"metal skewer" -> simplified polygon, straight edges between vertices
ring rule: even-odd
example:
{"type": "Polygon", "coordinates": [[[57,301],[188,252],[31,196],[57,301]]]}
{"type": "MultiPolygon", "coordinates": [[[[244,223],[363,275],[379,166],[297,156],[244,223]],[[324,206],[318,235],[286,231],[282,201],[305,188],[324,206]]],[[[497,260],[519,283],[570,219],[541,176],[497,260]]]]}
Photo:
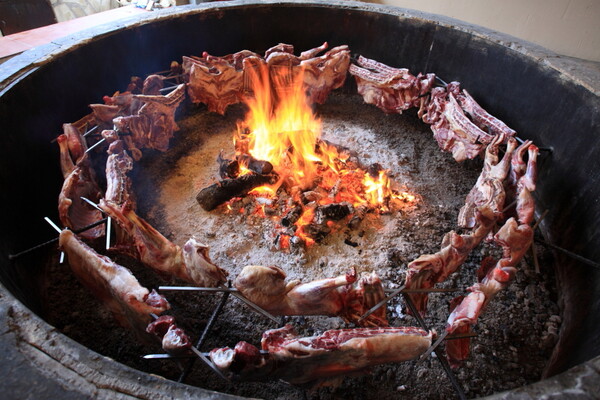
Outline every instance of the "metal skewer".
{"type": "Polygon", "coordinates": [[[398,295],[402,293],[421,293],[444,292],[454,292],[459,291],[459,289],[453,288],[427,288],[409,289],[405,289],[405,285],[402,285],[400,288],[392,290],[388,289],[384,291],[391,293],[385,298],[370,309],[357,321],[360,322],[365,319],[378,309],[398,295]]]}
{"type": "Polygon", "coordinates": [[[97,125],[91,128],[82,135],[84,137],[86,137],[95,131],[99,126],[100,125],[97,125]]]}
{"type": "Polygon", "coordinates": [[[173,85],[175,86],[171,86],[164,88],[163,88],[158,91],[163,92],[170,91],[178,87],[180,85],[173,85]]]}
{"type": "Polygon", "coordinates": [[[221,286],[213,288],[211,287],[195,287],[173,286],[159,286],[159,290],[163,290],[182,291],[190,291],[213,292],[225,292],[230,293],[244,303],[250,308],[275,322],[279,324],[279,320],[270,313],[259,306],[242,295],[237,289],[233,288],[229,288],[225,286],[221,286]]]}
{"type": "MultiPolygon", "coordinates": [[[[49,224],[60,234],[62,231],[58,225],[53,222],[49,217],[44,217],[45,221],[49,224]]],[[[60,255],[59,263],[62,264],[64,261],[65,254],[61,250],[60,255]]]]}
{"type": "Polygon", "coordinates": [[[199,287],[177,286],[159,286],[158,289],[160,291],[190,291],[213,292],[226,292],[224,293],[238,292],[238,289],[233,288],[221,287],[199,287]]]}
{"type": "MultiPolygon", "coordinates": [[[[255,311],[263,315],[278,324],[280,321],[271,314],[251,301],[246,298],[241,294],[239,292],[233,291],[231,293],[233,296],[237,298],[255,311]]],[[[226,287],[222,285],[221,288],[226,288],[226,287]]]]}
{"type": "Polygon", "coordinates": [[[88,148],[85,152],[86,153],[87,153],[102,143],[106,141],[106,140],[104,137],[97,142],[88,148]]]}
{"type": "Polygon", "coordinates": [[[191,349],[196,355],[220,377],[227,381],[231,380],[225,376],[214,364],[211,360],[200,351],[194,347],[192,345],[191,349]]]}
{"type": "Polygon", "coordinates": [[[395,290],[389,295],[370,309],[362,316],[360,318],[357,322],[361,322],[369,316],[378,309],[384,305],[403,291],[406,285],[402,285],[401,287],[395,290]]]}
{"type": "Polygon", "coordinates": [[[444,331],[438,338],[430,347],[426,352],[421,355],[417,362],[420,363],[426,359],[430,354],[436,350],[436,349],[446,337],[450,333],[446,330],[444,330],[444,331]]]}
{"type": "MultiPolygon", "coordinates": [[[[208,336],[209,333],[221,312],[229,297],[230,292],[225,292],[221,300],[217,306],[214,310],[203,331],[195,347],[197,350],[201,349],[208,336]]],[[[194,360],[191,360],[186,366],[179,377],[178,382],[183,382],[189,374],[194,363],[194,360]]]]}
{"type": "MultiPolygon", "coordinates": [[[[444,354],[439,353],[439,349],[435,348],[434,351],[443,368],[451,382],[458,395],[461,400],[466,400],[466,396],[462,388],[456,378],[450,367],[448,362],[444,354]]],[[[420,314],[412,300],[408,294],[402,294],[408,307],[410,308],[411,312],[417,320],[423,329],[429,331],[427,325],[420,314]]]]}
{"type": "MultiPolygon", "coordinates": [[[[59,239],[59,237],[55,237],[55,238],[34,246],[28,249],[22,251],[16,254],[9,254],[7,259],[11,260],[15,259],[21,256],[48,245],[57,242],[59,239]]],[[[85,231],[105,223],[107,221],[107,217],[91,224],[87,226],[74,231],[73,232],[77,234],[81,233],[85,231]]]]}

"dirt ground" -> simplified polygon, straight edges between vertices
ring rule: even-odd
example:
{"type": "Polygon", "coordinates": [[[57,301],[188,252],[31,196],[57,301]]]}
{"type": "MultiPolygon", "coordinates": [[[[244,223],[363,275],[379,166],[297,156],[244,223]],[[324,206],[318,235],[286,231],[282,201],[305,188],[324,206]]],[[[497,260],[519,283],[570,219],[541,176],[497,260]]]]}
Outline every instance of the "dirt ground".
{"type": "MultiPolygon", "coordinates": [[[[181,245],[192,235],[211,247],[210,254],[215,263],[228,271],[232,280],[246,264],[277,265],[285,270],[289,279],[309,280],[338,276],[353,266],[360,272],[377,271],[386,287],[393,288],[402,284],[408,263],[422,254],[437,252],[445,232],[455,229],[458,212],[481,170],[481,160],[456,163],[449,154],[440,151],[428,127],[409,112],[403,115],[386,115],[374,107],[363,104],[360,96],[334,92],[327,102],[316,110],[323,122],[323,138],[356,150],[364,163],[377,162],[387,168],[401,188],[419,197],[415,206],[400,206],[390,215],[369,214],[357,231],[341,230],[325,238],[324,243],[292,253],[278,249],[273,243],[273,220],[243,213],[227,213],[221,208],[208,212],[201,209],[194,197],[200,189],[214,182],[218,175],[217,154],[222,149],[233,152],[232,135],[244,113],[241,106],[230,107],[225,116],[209,113],[202,107],[191,106],[177,121],[181,128],[167,153],[146,153],[133,171],[134,189],[138,198],[138,212],[174,243],[181,245]],[[345,244],[345,238],[357,243],[356,247],[345,244]]],[[[468,397],[477,397],[538,381],[554,345],[560,320],[551,257],[543,249],[539,249],[540,274],[535,272],[530,254],[521,264],[514,282],[491,302],[476,324],[470,359],[455,372],[468,397]]],[[[236,395],[272,399],[340,399],[349,397],[371,399],[447,399],[457,397],[437,359],[433,356],[424,361],[377,366],[367,375],[345,378],[339,387],[299,388],[281,382],[228,384],[199,361],[185,383],[236,395]]],[[[112,318],[73,276],[68,266],[52,259],[47,268],[47,320],[65,334],[99,353],[141,370],[175,379],[179,376],[181,363],[170,360],[143,360],[143,354],[163,352],[159,346],[142,344],[135,336],[116,325],[112,318]]],[[[262,331],[278,327],[275,323],[253,312],[234,299],[229,299],[202,351],[235,345],[240,339],[259,346],[262,331]]],[[[495,246],[484,244],[476,248],[461,269],[438,287],[457,288],[457,292],[431,294],[426,324],[441,333],[448,315],[448,303],[476,281],[475,272],[484,256],[500,254],[495,246]]],[[[172,306],[170,312],[193,339],[197,339],[221,295],[180,292],[163,292],[172,306]]],[[[289,318],[301,334],[310,335],[329,329],[346,327],[342,319],[323,317],[289,318]]],[[[131,269],[143,285],[152,289],[167,283],[133,260],[109,251],[107,255],[131,269]]],[[[417,326],[417,322],[407,314],[399,296],[387,304],[390,326],[417,326]]]]}

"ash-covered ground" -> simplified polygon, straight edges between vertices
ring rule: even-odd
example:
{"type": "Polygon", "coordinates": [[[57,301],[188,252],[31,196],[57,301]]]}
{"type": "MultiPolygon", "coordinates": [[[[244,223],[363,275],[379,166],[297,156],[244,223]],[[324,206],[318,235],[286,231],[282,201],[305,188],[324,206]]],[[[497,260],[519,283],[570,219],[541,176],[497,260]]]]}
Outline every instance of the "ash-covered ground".
{"type": "MultiPolygon", "coordinates": [[[[480,173],[481,161],[469,161],[459,164],[439,149],[428,127],[410,113],[403,115],[386,115],[376,108],[364,104],[359,96],[335,93],[317,111],[323,122],[323,138],[358,152],[361,161],[366,164],[377,162],[387,168],[400,186],[419,198],[414,206],[400,206],[390,215],[369,214],[357,230],[341,229],[327,237],[323,243],[296,252],[282,251],[274,243],[274,221],[245,213],[228,213],[222,208],[209,212],[203,211],[194,198],[200,189],[214,182],[218,175],[217,155],[219,151],[233,152],[232,136],[236,129],[236,121],[243,118],[243,107],[231,107],[225,116],[205,112],[203,107],[191,109],[178,119],[180,129],[167,153],[146,154],[133,170],[134,188],[138,198],[138,212],[177,245],[182,245],[192,234],[211,247],[212,261],[228,271],[232,280],[246,264],[276,265],[284,269],[290,279],[309,280],[337,276],[354,266],[359,272],[377,271],[386,287],[393,288],[402,284],[408,263],[422,254],[437,252],[444,233],[457,228],[456,219],[465,198],[480,173]]],[[[481,316],[475,330],[478,336],[473,339],[471,358],[455,374],[469,397],[477,397],[520,386],[539,380],[554,345],[560,320],[551,257],[538,247],[540,272],[536,274],[530,254],[521,264],[514,283],[496,297],[481,316]]],[[[455,398],[455,393],[437,359],[431,357],[425,361],[379,366],[361,377],[347,377],[340,386],[315,389],[294,387],[281,382],[259,383],[229,383],[222,380],[199,361],[186,383],[242,396],[270,399],[333,399],[349,397],[371,399],[418,399],[455,398]]],[[[52,260],[48,267],[47,319],[65,334],[98,352],[138,369],[174,379],[180,375],[180,365],[172,361],[142,360],[141,355],[161,352],[160,346],[141,344],[133,334],[117,326],[108,312],[76,280],[67,266],[52,260]]],[[[235,345],[240,339],[259,346],[262,331],[278,327],[275,323],[251,311],[231,297],[202,350],[235,345]]],[[[483,244],[475,250],[459,271],[438,287],[459,289],[457,293],[437,293],[430,295],[427,325],[442,333],[448,314],[448,303],[476,281],[475,272],[484,256],[500,254],[494,246],[483,244]]],[[[196,340],[221,295],[173,292],[164,292],[180,325],[196,340]]],[[[346,327],[341,319],[324,317],[288,318],[301,334],[309,335],[329,329],[346,327]]],[[[108,252],[117,261],[130,268],[143,285],[151,287],[167,284],[133,260],[108,252]]],[[[416,320],[407,315],[399,297],[388,304],[388,317],[391,326],[417,326],[416,320]]]]}

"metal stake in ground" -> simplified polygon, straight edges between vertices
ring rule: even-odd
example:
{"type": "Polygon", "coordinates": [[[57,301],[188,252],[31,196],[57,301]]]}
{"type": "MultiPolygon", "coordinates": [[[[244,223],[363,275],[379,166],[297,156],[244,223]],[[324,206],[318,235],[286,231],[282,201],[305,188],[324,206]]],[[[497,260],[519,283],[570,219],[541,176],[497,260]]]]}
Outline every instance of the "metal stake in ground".
{"type": "MultiPolygon", "coordinates": [[[[444,354],[441,353],[437,347],[434,351],[443,368],[451,382],[458,395],[461,400],[466,400],[466,396],[463,390],[452,371],[448,362],[444,354]]],[[[412,313],[419,323],[424,330],[429,330],[426,324],[409,295],[407,294],[403,294],[406,303],[410,309],[412,313]]]]}
{"type": "MultiPolygon", "coordinates": [[[[205,327],[195,347],[196,349],[200,350],[207,338],[209,333],[221,312],[229,297],[230,292],[225,292],[218,305],[214,310],[205,327]]],[[[190,373],[196,359],[191,359],[188,363],[182,372],[177,382],[183,383],[186,378],[190,373]]]]}

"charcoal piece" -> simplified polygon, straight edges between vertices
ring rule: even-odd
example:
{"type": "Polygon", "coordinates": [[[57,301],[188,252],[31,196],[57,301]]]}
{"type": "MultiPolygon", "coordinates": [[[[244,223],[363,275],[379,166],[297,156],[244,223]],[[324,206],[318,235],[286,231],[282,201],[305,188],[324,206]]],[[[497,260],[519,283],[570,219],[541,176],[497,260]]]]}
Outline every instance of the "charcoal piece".
{"type": "Polygon", "coordinates": [[[300,205],[296,205],[282,218],[281,222],[282,226],[286,227],[290,227],[291,226],[299,219],[302,214],[303,209],[300,205]]]}
{"type": "Polygon", "coordinates": [[[323,224],[329,220],[338,221],[344,218],[349,215],[353,212],[353,208],[351,204],[346,202],[340,203],[335,203],[319,206],[316,211],[316,216],[315,220],[318,225],[323,224]]]}
{"type": "Polygon", "coordinates": [[[262,185],[273,184],[277,182],[278,176],[275,174],[262,175],[253,172],[233,179],[226,179],[202,189],[195,198],[202,208],[207,211],[211,211],[221,204],[234,198],[243,196],[253,189],[262,185]]]}
{"type": "Polygon", "coordinates": [[[350,220],[347,225],[350,229],[354,230],[357,229],[360,224],[364,218],[369,209],[368,205],[363,204],[355,208],[354,214],[350,220]]]}
{"type": "Polygon", "coordinates": [[[236,159],[239,164],[246,166],[250,170],[259,174],[270,174],[273,170],[273,165],[268,161],[263,160],[259,160],[255,158],[248,154],[241,154],[236,156],[236,159]]]}
{"type": "Polygon", "coordinates": [[[240,169],[239,164],[237,160],[232,160],[223,158],[221,151],[217,157],[217,161],[219,165],[219,175],[222,179],[231,178],[235,178],[239,175],[240,169]]]}
{"type": "Polygon", "coordinates": [[[372,178],[377,179],[379,178],[379,174],[381,170],[382,171],[385,169],[378,163],[373,163],[367,167],[367,172],[372,178]]]}

